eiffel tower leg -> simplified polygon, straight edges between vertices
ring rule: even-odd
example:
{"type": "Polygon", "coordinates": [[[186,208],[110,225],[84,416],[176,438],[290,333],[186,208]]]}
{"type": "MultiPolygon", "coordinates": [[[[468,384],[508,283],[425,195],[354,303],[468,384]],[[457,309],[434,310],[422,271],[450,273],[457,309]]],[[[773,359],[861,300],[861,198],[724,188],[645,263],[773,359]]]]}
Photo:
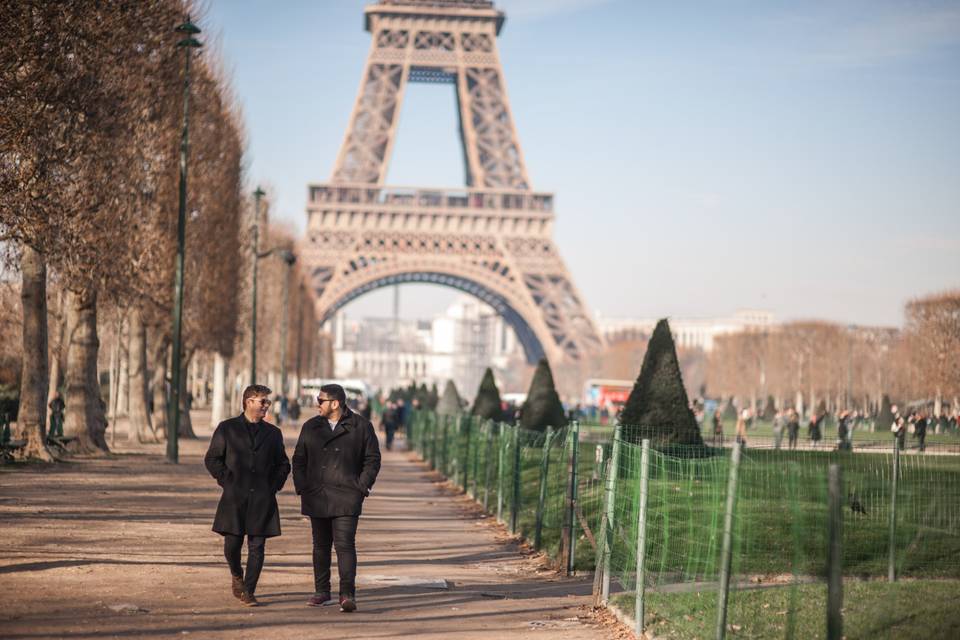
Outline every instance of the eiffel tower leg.
{"type": "Polygon", "coordinates": [[[505,87],[501,80],[502,70],[498,67],[461,67],[457,84],[461,129],[471,186],[529,189],[529,183],[517,134],[510,111],[505,87]]]}
{"type": "Polygon", "coordinates": [[[396,63],[376,62],[368,59],[351,118],[333,174],[333,182],[382,184],[385,179],[388,163],[395,139],[399,113],[409,71],[409,65],[404,62],[396,63]]]}

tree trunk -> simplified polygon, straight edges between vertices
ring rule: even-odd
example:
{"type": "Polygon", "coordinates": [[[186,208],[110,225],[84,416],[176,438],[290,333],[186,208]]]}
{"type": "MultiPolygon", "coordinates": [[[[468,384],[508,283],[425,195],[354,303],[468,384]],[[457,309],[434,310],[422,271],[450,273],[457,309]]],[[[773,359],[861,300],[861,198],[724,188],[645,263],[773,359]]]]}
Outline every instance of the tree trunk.
{"type": "MultiPolygon", "coordinates": [[[[49,361],[50,365],[49,384],[47,395],[48,404],[63,386],[64,357],[66,352],[64,347],[68,333],[68,315],[66,311],[65,291],[61,290],[58,296],[59,318],[57,319],[53,344],[49,344],[49,361]]],[[[53,411],[48,409],[47,418],[48,425],[53,411]]]]}
{"type": "Polygon", "coordinates": [[[128,367],[129,377],[129,422],[128,439],[141,443],[158,443],[158,438],[152,425],[148,398],[147,357],[146,344],[147,338],[146,327],[142,319],[141,309],[135,308],[131,310],[129,329],[128,367]]]}
{"type": "Polygon", "coordinates": [[[128,416],[129,412],[129,397],[130,391],[129,368],[129,349],[124,347],[128,346],[129,340],[128,336],[127,342],[121,342],[120,364],[118,378],[118,394],[116,410],[117,414],[121,416],[128,416]]]}
{"type": "Polygon", "coordinates": [[[108,452],[108,447],[105,438],[106,425],[105,406],[100,393],[97,364],[99,341],[97,333],[97,295],[95,290],[87,289],[79,293],[69,292],[67,299],[68,313],[71,319],[70,324],[73,328],[69,343],[66,372],[66,408],[63,435],[76,438],[71,444],[71,449],[80,452],[108,452]]]}
{"type": "Polygon", "coordinates": [[[118,396],[119,392],[120,342],[122,327],[122,320],[116,325],[116,334],[111,342],[109,364],[109,381],[108,420],[113,424],[114,428],[116,427],[118,396]]]}
{"type": "Polygon", "coordinates": [[[50,462],[55,460],[46,447],[46,420],[48,375],[47,356],[46,266],[43,256],[29,246],[24,246],[21,261],[22,285],[21,294],[23,321],[22,342],[23,361],[22,366],[19,410],[16,437],[27,443],[16,455],[24,459],[37,459],[50,462]]]}
{"type": "Polygon", "coordinates": [[[215,427],[226,418],[225,405],[226,398],[225,389],[226,364],[223,356],[218,352],[214,352],[213,379],[211,425],[215,427]]]}
{"type": "Polygon", "coordinates": [[[167,428],[168,424],[167,411],[168,395],[167,391],[168,383],[168,343],[166,338],[158,338],[152,351],[154,358],[154,366],[151,381],[152,398],[151,417],[154,431],[160,439],[165,439],[167,435],[167,428]]]}

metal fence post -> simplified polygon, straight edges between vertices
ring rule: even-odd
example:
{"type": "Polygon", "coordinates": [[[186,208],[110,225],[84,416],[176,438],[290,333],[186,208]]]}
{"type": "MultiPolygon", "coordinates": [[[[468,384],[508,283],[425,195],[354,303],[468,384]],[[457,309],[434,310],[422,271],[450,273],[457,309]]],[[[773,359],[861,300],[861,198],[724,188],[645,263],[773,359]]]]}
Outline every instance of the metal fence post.
{"type": "Polygon", "coordinates": [[[889,522],[889,548],[888,571],[888,581],[892,582],[896,581],[896,508],[898,488],[898,481],[900,473],[900,451],[898,446],[895,445],[893,455],[893,464],[891,484],[891,496],[889,522]]]}
{"type": "Polygon", "coordinates": [[[638,521],[636,576],[635,625],[635,633],[638,638],[642,637],[644,626],[645,604],[645,573],[646,531],[650,441],[649,439],[643,439],[641,452],[638,521]]]}
{"type": "Polygon", "coordinates": [[[442,465],[441,472],[444,477],[448,477],[448,443],[449,421],[450,416],[444,416],[442,447],[442,465]]]}
{"type": "Polygon", "coordinates": [[[497,483],[497,518],[498,522],[503,523],[503,515],[504,497],[503,491],[504,479],[504,466],[505,450],[507,441],[504,432],[506,424],[500,423],[498,433],[498,466],[497,470],[498,474],[497,483]]]}
{"type": "Polygon", "coordinates": [[[521,497],[521,467],[520,434],[520,426],[515,424],[513,434],[513,444],[514,448],[513,455],[513,480],[510,529],[512,534],[516,534],[519,529],[519,513],[521,497]]]}
{"type": "Polygon", "coordinates": [[[735,442],[732,448],[726,500],[720,569],[720,578],[716,636],[717,640],[723,640],[726,629],[726,621],[732,554],[733,519],[736,506],[736,499],[739,467],[742,453],[742,442],[735,442]]]}
{"type": "Polygon", "coordinates": [[[607,476],[605,519],[602,542],[600,546],[602,563],[601,601],[605,606],[608,602],[610,586],[612,557],[614,540],[615,523],[614,519],[616,502],[616,482],[618,477],[622,430],[622,425],[618,423],[615,428],[610,463],[607,476]]]}
{"type": "Polygon", "coordinates": [[[549,456],[549,452],[552,438],[554,433],[553,428],[548,426],[546,432],[542,453],[539,482],[539,490],[534,533],[534,548],[536,551],[540,550],[542,539],[542,529],[547,487],[549,456]]]}
{"type": "Polygon", "coordinates": [[[829,498],[828,537],[829,542],[828,557],[827,633],[827,640],[842,640],[842,612],[843,596],[842,573],[842,498],[841,494],[842,478],[842,468],[836,464],[831,464],[829,468],[828,488],[829,498]]]}
{"type": "Polygon", "coordinates": [[[437,462],[437,440],[439,431],[437,427],[437,415],[432,413],[431,422],[431,452],[430,457],[432,470],[436,470],[438,466],[437,462]]]}
{"type": "Polygon", "coordinates": [[[480,441],[481,443],[480,435],[482,427],[481,425],[477,425],[477,429],[471,428],[471,433],[476,435],[472,436],[477,440],[474,444],[473,449],[472,471],[471,475],[472,483],[472,490],[470,494],[474,500],[478,500],[478,491],[479,487],[478,483],[479,473],[479,463],[480,441]]]}
{"type": "Polygon", "coordinates": [[[487,420],[485,427],[485,442],[484,465],[484,487],[483,508],[485,512],[488,512],[489,504],[489,498],[490,488],[492,481],[491,475],[493,468],[491,464],[493,440],[493,421],[487,420]]]}
{"type": "Polygon", "coordinates": [[[576,549],[576,518],[578,483],[578,459],[579,437],[579,422],[573,421],[571,431],[571,459],[568,495],[568,512],[567,516],[568,526],[568,537],[566,567],[568,575],[573,574],[574,570],[576,549]]]}
{"type": "Polygon", "coordinates": [[[468,416],[463,419],[462,425],[465,425],[465,430],[464,441],[465,441],[463,453],[462,474],[462,486],[464,493],[467,493],[468,481],[469,477],[470,441],[471,427],[472,421],[471,417],[468,416]]]}

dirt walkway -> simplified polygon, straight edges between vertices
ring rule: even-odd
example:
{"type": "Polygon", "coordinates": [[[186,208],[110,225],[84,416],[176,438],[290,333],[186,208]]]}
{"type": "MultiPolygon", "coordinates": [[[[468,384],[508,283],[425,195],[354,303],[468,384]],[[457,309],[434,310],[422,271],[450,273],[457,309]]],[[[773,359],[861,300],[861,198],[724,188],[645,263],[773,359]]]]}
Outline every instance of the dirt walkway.
{"type": "MultiPolygon", "coordinates": [[[[613,637],[614,631],[599,625],[589,613],[589,579],[561,579],[513,545],[501,529],[431,478],[423,466],[403,452],[385,452],[384,466],[373,496],[367,501],[358,536],[358,613],[341,615],[337,607],[310,608],[303,605],[312,592],[309,523],[302,518],[290,481],[279,497],[283,535],[268,541],[266,563],[257,594],[264,607],[245,609],[231,596],[220,536],[209,531],[220,490],[201,466],[210,430],[200,427],[201,440],[181,442],[181,465],[165,465],[159,445],[100,460],[81,460],[52,466],[0,467],[0,638],[170,637],[291,638],[321,637],[362,638],[412,637],[593,639],[613,637]]],[[[290,455],[296,438],[296,426],[284,430],[290,455]]],[[[197,423],[205,426],[208,416],[196,414],[197,423]]]]}

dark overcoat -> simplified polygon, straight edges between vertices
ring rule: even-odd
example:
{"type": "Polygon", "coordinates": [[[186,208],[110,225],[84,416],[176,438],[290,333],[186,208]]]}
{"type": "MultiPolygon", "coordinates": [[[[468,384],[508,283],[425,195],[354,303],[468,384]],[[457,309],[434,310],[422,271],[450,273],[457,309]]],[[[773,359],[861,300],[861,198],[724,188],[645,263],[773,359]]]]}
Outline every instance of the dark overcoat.
{"type": "Polygon", "coordinates": [[[381,461],[378,439],[370,421],[345,407],[344,414],[333,431],[326,417],[316,416],[304,423],[293,456],[293,476],[296,493],[301,496],[302,514],[315,517],[360,516],[364,498],[370,493],[379,472],[381,461]]]}
{"type": "Polygon", "coordinates": [[[205,466],[223,490],[214,521],[213,530],[221,534],[273,537],[281,534],[276,493],[281,490],[290,471],[290,463],[285,452],[282,433],[275,425],[261,421],[255,429],[252,441],[248,430],[246,418],[242,415],[220,422],[213,435],[205,459],[205,466]]]}

